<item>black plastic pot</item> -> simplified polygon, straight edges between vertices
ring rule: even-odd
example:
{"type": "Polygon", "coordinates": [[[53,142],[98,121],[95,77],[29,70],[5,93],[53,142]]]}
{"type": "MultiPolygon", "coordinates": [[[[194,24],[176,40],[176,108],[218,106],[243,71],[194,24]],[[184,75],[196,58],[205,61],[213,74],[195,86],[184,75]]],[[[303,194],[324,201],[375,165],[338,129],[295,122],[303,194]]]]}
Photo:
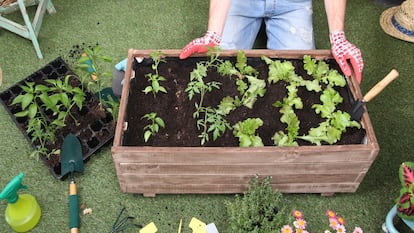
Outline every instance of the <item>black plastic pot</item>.
{"type": "MultiPolygon", "coordinates": [[[[105,110],[99,114],[94,113],[100,106],[99,99],[92,93],[85,91],[86,95],[86,100],[84,101],[82,109],[72,108],[71,112],[80,124],[78,127],[71,126],[69,118],[67,125],[56,132],[56,141],[50,145],[51,149],[60,149],[64,138],[70,133],[76,135],[81,143],[84,162],[87,162],[92,155],[105,145],[112,141],[114,136],[115,122],[111,114],[105,110]]],[[[23,92],[21,85],[25,85],[25,82],[34,82],[35,84],[43,83],[47,79],[61,79],[68,75],[71,75],[71,82],[81,84],[75,73],[71,70],[63,59],[59,57],[45,66],[1,93],[0,98],[1,102],[4,106],[12,119],[34,149],[38,146],[26,132],[28,121],[27,117],[16,117],[14,114],[21,111],[20,105],[11,105],[14,99],[23,92]]],[[[52,174],[57,179],[64,179],[61,173],[60,154],[49,158],[41,158],[52,174]]],[[[45,111],[46,115],[54,115],[45,111]]]]}

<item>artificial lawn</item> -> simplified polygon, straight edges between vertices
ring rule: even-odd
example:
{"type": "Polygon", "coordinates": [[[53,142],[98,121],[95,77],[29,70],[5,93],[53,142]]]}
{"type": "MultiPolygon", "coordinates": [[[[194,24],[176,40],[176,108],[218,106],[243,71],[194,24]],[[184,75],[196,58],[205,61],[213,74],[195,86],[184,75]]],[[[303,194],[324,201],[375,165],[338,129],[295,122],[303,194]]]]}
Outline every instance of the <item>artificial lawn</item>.
{"type": "MultiPolygon", "coordinates": [[[[318,194],[285,194],[286,204],[289,208],[303,211],[310,232],[320,232],[329,226],[324,212],[330,208],[345,217],[348,232],[358,225],[366,232],[378,232],[399,191],[398,168],[402,161],[413,160],[414,131],[413,127],[414,105],[412,74],[414,45],[391,37],[384,33],[379,24],[379,16],[388,6],[370,1],[349,0],[347,10],[346,33],[349,40],[362,50],[365,66],[361,88],[364,94],[394,67],[399,71],[400,77],[367,105],[372,123],[380,146],[380,152],[356,193],[336,194],[332,197],[323,197],[318,194]]],[[[44,56],[43,60],[38,59],[31,42],[5,30],[0,30],[0,65],[3,71],[3,82],[0,91],[5,90],[59,56],[67,58],[74,45],[93,45],[98,43],[106,54],[118,60],[126,58],[128,48],[143,49],[179,49],[194,38],[202,35],[207,28],[208,1],[196,0],[185,0],[177,1],[165,0],[149,1],[141,0],[101,1],[97,0],[81,1],[53,0],[57,13],[54,15],[45,15],[39,37],[40,46],[44,56]]],[[[133,222],[144,225],[154,220],[160,232],[177,232],[179,220],[183,219],[183,233],[192,232],[187,226],[193,215],[207,223],[215,222],[220,232],[226,232],[226,210],[223,201],[232,199],[234,195],[158,195],[154,198],[145,198],[141,195],[125,194],[120,191],[111,155],[110,144],[93,156],[85,165],[85,173],[76,176],[81,202],[94,210],[91,215],[81,216],[81,232],[109,232],[118,212],[125,206],[128,214],[137,218],[133,222]]],[[[0,106],[0,186],[4,187],[9,180],[20,172],[25,172],[24,183],[29,186],[28,192],[35,195],[43,211],[40,223],[32,232],[68,232],[68,212],[67,203],[68,181],[55,180],[42,163],[28,157],[32,150],[29,144],[15,125],[4,108],[0,106]]],[[[326,17],[322,1],[314,1],[314,20],[317,49],[329,49],[326,17]]],[[[0,214],[0,232],[11,232],[4,219],[0,214]]],[[[0,213],[5,213],[6,203],[1,201],[0,213]]],[[[16,13],[6,17],[20,20],[20,15],[16,13]]],[[[34,9],[30,7],[29,14],[34,15],[34,9]]]]}

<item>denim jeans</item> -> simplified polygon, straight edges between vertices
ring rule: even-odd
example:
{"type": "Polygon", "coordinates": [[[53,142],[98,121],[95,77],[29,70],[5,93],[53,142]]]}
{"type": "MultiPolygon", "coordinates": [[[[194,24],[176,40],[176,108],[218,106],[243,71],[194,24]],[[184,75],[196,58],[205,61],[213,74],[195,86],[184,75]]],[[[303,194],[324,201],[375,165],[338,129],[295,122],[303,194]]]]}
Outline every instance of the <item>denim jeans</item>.
{"type": "Polygon", "coordinates": [[[224,49],[250,49],[253,47],[255,40],[264,19],[266,27],[267,43],[267,49],[280,50],[287,49],[291,50],[306,49],[315,49],[314,41],[312,19],[312,0],[232,0],[225,25],[220,46],[224,49]]]}

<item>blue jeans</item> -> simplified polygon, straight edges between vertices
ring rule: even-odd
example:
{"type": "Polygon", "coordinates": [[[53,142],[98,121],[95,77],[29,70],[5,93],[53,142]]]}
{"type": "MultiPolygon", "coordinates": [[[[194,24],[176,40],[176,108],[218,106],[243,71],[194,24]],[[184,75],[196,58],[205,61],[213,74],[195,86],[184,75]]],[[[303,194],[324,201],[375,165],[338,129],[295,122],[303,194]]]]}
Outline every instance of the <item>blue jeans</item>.
{"type": "Polygon", "coordinates": [[[287,49],[291,50],[306,49],[315,49],[313,32],[312,17],[312,0],[232,0],[225,25],[220,46],[224,49],[251,49],[253,46],[261,25],[264,20],[266,26],[267,44],[267,49],[280,50],[287,49]]]}

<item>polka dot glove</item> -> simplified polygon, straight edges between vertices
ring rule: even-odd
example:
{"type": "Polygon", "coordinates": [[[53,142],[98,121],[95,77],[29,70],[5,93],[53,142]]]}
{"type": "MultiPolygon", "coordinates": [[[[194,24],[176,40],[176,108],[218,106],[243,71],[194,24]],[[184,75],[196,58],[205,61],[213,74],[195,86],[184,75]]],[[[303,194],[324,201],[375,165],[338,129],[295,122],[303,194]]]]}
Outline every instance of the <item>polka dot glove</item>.
{"type": "Polygon", "coordinates": [[[184,59],[188,57],[194,53],[204,53],[208,51],[208,47],[212,47],[216,46],[220,44],[221,38],[216,32],[211,31],[207,31],[207,32],[203,37],[195,39],[184,47],[181,52],[179,57],[180,59],[184,59]]]}
{"type": "Polygon", "coordinates": [[[331,50],[333,55],[335,59],[339,65],[344,75],[349,76],[351,75],[352,71],[349,65],[348,60],[349,60],[356,77],[359,84],[362,79],[363,61],[360,49],[359,49],[354,45],[348,41],[346,39],[345,35],[343,31],[338,31],[329,34],[331,45],[331,50]]]}

